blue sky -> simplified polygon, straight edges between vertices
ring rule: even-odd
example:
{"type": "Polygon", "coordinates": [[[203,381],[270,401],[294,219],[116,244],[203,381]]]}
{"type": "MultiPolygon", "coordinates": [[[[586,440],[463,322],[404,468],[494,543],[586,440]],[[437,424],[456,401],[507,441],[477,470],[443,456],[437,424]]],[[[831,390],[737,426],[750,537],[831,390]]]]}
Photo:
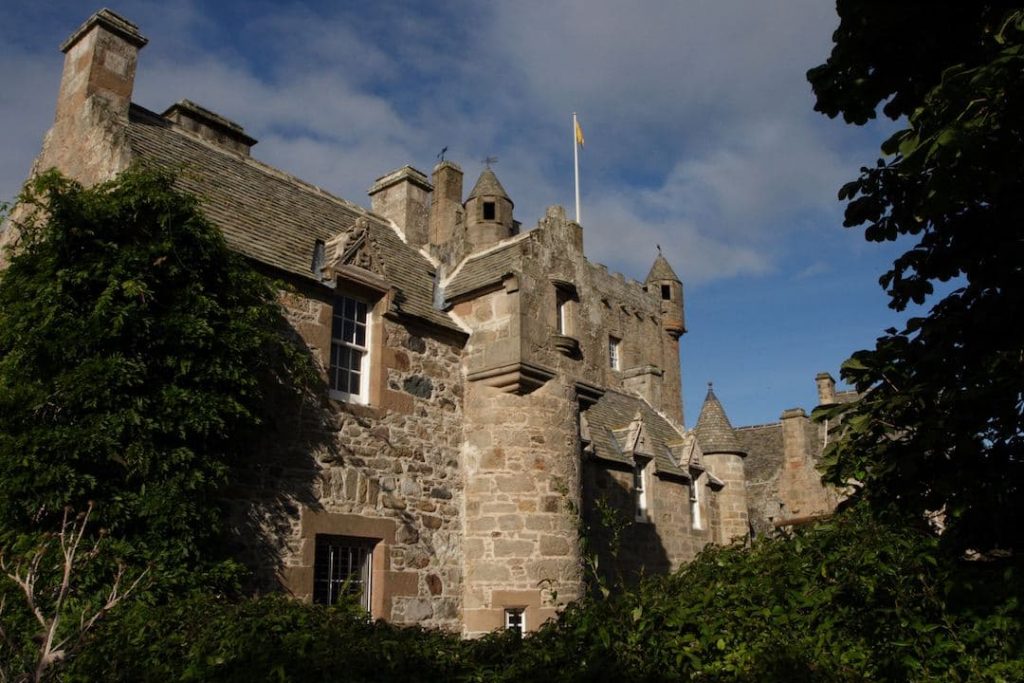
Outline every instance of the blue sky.
{"type": "MultiPolygon", "coordinates": [[[[367,207],[366,191],[376,177],[408,163],[429,173],[442,146],[473,182],[486,155],[499,157],[494,169],[515,202],[518,221],[531,228],[549,204],[573,205],[571,113],[577,111],[587,139],[580,160],[585,248],[590,258],[642,281],[660,245],[685,285],[689,333],[681,340],[687,424],[692,427],[710,380],[735,425],[774,421],[785,408],[815,404],[814,374],[825,369],[838,376],[838,365],[854,350],[871,345],[884,328],[898,323],[876,281],[897,252],[893,245],[867,244],[858,230],[844,230],[836,190],[874,160],[887,128],[883,123],[859,130],[816,114],[804,72],[826,58],[837,17],[824,0],[645,0],[633,3],[605,0],[378,2],[154,2],[126,0],[110,7],[137,24],[150,43],[140,54],[134,100],[157,112],[185,97],[238,122],[259,141],[254,156],[367,207]]],[[[6,38],[0,45],[0,199],[14,197],[51,122],[62,60],[58,44],[101,4],[12,0],[0,12],[6,38]]]]}

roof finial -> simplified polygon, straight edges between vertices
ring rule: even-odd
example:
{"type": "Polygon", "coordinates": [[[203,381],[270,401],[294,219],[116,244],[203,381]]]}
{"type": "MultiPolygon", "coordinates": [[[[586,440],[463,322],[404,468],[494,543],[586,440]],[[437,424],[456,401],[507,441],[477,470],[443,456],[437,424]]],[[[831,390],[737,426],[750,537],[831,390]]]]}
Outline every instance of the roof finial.
{"type": "Polygon", "coordinates": [[[492,164],[498,163],[498,157],[494,156],[487,156],[482,160],[485,165],[487,169],[490,169],[492,164]]]}
{"type": "Polygon", "coordinates": [[[661,254],[662,256],[662,250],[660,244],[656,244],[657,249],[659,257],[661,254]]]}
{"type": "Polygon", "coordinates": [[[437,158],[442,162],[446,161],[445,160],[445,155],[448,150],[448,146],[444,146],[440,152],[437,156],[437,158]]]}

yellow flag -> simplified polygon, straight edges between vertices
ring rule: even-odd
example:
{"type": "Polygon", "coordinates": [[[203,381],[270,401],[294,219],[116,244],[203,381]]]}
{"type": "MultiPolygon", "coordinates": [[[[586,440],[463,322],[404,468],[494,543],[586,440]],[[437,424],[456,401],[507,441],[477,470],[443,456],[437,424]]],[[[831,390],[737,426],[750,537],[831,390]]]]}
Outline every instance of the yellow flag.
{"type": "Polygon", "coordinates": [[[582,129],[577,120],[575,123],[575,136],[577,144],[581,147],[585,146],[584,145],[584,137],[582,129]]]}

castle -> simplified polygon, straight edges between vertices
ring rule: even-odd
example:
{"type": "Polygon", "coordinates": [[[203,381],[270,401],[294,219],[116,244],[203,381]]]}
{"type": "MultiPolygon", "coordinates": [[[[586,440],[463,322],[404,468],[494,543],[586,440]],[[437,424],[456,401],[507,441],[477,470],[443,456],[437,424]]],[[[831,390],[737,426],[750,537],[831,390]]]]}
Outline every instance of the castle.
{"type": "MultiPolygon", "coordinates": [[[[445,628],[471,635],[505,627],[531,631],[586,589],[587,556],[596,552],[601,570],[629,575],[669,571],[690,560],[708,543],[726,543],[832,510],[836,494],[822,487],[813,468],[830,431],[798,409],[785,411],[779,423],[734,429],[710,387],[694,429],[684,429],[679,342],[686,330],[682,281],[659,252],[643,282],[628,279],[586,259],[583,228],[555,206],[526,232],[514,217],[514,202],[490,167],[483,170],[467,192],[460,166],[444,160],[427,176],[409,165],[378,178],[370,189],[370,211],[251,158],[254,139],[239,125],[184,99],[158,115],[131,102],[138,52],[147,42],[135,25],[105,9],[89,18],[61,47],[66,58],[54,120],[32,172],[54,167],[85,185],[107,180],[136,162],[177,170],[181,187],[196,194],[233,249],[289,287],[282,298],[289,321],[324,371],[330,415],[295,430],[322,430],[329,445],[301,448],[283,438],[233,487],[233,525],[241,537],[239,552],[265,587],[280,587],[303,599],[332,603],[342,590],[355,592],[373,617],[445,628]],[[613,534],[620,545],[612,555],[606,545],[613,534]]],[[[817,378],[820,404],[847,400],[825,373],[817,378]]]]}

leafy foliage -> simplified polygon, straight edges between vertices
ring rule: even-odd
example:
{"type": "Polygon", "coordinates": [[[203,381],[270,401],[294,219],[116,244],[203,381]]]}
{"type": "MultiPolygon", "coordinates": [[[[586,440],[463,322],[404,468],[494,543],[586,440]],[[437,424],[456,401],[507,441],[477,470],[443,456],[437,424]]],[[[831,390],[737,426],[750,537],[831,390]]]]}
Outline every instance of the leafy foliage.
{"type": "MultiPolygon", "coordinates": [[[[1024,341],[1021,322],[1024,311],[1024,93],[1024,9],[1012,2],[879,4],[857,0],[842,0],[835,48],[827,63],[808,72],[822,111],[860,124],[885,101],[883,111],[891,117],[906,116],[906,126],[883,144],[884,159],[841,189],[840,198],[848,200],[845,225],[863,226],[867,240],[886,241],[908,236],[917,240],[880,279],[897,311],[933,299],[935,282],[949,283],[952,288],[925,316],[910,319],[903,330],[889,329],[872,350],[857,352],[843,367],[843,377],[866,396],[846,414],[847,435],[828,453],[828,479],[837,485],[854,484],[858,494],[879,507],[894,505],[913,515],[940,511],[947,530],[942,540],[954,550],[1021,550],[1024,539],[1024,341]]],[[[846,409],[839,407],[824,415],[832,418],[846,409]]]]}
{"type": "Polygon", "coordinates": [[[81,510],[95,504],[94,523],[117,548],[116,553],[134,567],[152,565],[165,589],[195,583],[218,556],[222,514],[220,499],[231,466],[240,462],[260,432],[270,388],[299,386],[314,375],[286,333],[274,287],[227,247],[218,230],[202,216],[195,198],[175,191],[170,175],[129,170],[114,181],[87,189],[52,172],[34,179],[20,201],[31,210],[19,223],[20,241],[0,279],[0,540],[8,549],[57,524],[66,506],[81,510]]]}
{"type": "Polygon", "coordinates": [[[108,621],[93,646],[72,663],[66,680],[149,681],[542,681],[832,681],[1019,680],[1024,674],[1024,614],[1016,598],[1022,587],[1021,563],[948,561],[929,530],[881,519],[858,507],[814,528],[796,532],[792,537],[760,540],[751,547],[711,548],[671,577],[648,578],[635,587],[574,603],[555,621],[522,640],[515,633],[499,632],[471,642],[448,634],[367,622],[356,608],[329,609],[272,596],[238,603],[198,596],[153,609],[139,603],[108,621]]]}

